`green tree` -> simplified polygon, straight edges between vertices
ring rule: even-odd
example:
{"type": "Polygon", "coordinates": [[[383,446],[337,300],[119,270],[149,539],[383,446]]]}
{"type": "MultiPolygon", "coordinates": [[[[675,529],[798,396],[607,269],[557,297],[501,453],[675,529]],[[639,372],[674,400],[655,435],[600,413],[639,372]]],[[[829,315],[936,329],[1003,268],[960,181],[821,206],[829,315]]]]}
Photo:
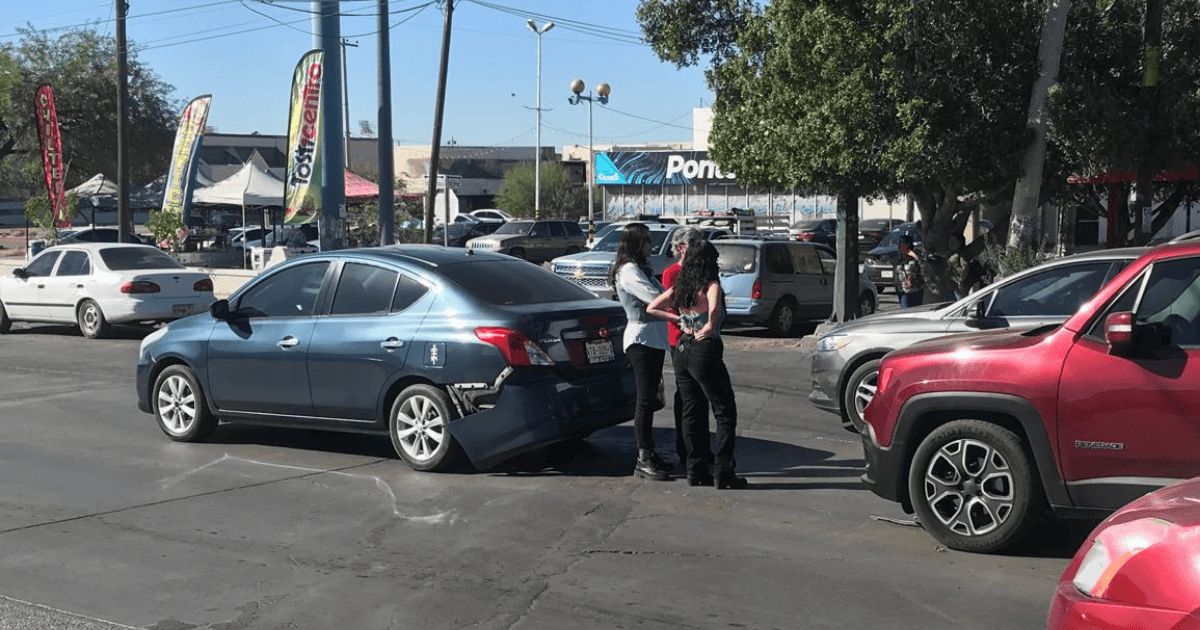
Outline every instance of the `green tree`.
{"type": "MultiPolygon", "coordinates": [[[[115,39],[89,27],[66,32],[56,36],[29,28],[20,29],[21,41],[0,47],[0,186],[34,195],[22,173],[28,162],[41,162],[32,104],[34,92],[41,84],[53,85],[62,140],[67,189],[79,184],[98,172],[115,178],[117,170],[117,84],[115,39]],[[17,74],[7,74],[15,66],[17,74]]],[[[168,166],[180,105],[169,98],[174,89],[136,59],[136,47],[130,44],[128,58],[127,156],[133,186],[148,182],[160,176],[168,166]]]]}
{"type": "MultiPolygon", "coordinates": [[[[580,184],[569,181],[566,172],[558,163],[544,162],[541,166],[541,218],[569,218],[579,215],[581,207],[586,209],[586,191],[580,184]]],[[[517,217],[534,217],[534,195],[536,175],[534,165],[530,163],[517,166],[505,173],[503,183],[495,198],[497,207],[504,210],[517,217]]]]}

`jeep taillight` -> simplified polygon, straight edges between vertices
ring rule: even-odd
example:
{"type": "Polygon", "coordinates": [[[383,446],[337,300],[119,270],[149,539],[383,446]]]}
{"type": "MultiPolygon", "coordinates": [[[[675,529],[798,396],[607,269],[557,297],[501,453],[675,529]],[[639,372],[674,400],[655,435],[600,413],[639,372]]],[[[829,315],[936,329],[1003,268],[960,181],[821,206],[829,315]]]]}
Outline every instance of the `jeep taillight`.
{"type": "Polygon", "coordinates": [[[498,348],[502,353],[508,364],[515,367],[539,365],[554,365],[553,360],[534,342],[523,333],[513,329],[498,327],[481,327],[474,330],[477,338],[498,348]]]}
{"type": "Polygon", "coordinates": [[[752,286],[750,295],[751,299],[762,299],[762,282],[761,278],[755,280],[752,286]]]}

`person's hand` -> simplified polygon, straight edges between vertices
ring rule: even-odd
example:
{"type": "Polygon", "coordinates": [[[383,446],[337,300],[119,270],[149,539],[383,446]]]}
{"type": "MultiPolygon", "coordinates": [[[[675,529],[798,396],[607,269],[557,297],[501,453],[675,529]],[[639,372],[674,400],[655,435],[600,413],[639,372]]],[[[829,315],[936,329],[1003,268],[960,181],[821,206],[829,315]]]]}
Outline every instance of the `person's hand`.
{"type": "Polygon", "coordinates": [[[702,340],[708,337],[712,330],[712,326],[707,324],[705,326],[696,331],[693,335],[696,340],[702,340]]]}

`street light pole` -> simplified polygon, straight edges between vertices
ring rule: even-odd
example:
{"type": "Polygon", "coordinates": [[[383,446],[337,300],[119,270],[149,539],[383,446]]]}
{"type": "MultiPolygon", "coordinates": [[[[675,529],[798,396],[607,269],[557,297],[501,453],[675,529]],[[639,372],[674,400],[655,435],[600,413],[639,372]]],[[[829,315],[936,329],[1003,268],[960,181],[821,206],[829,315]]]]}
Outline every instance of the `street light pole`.
{"type": "Polygon", "coordinates": [[[534,33],[537,39],[536,82],[536,141],[535,164],[535,196],[534,203],[535,219],[540,218],[540,190],[541,186],[540,167],[541,138],[540,140],[541,122],[541,42],[543,34],[554,27],[554,22],[547,22],[539,29],[531,18],[527,23],[527,27],[534,33]]]}
{"type": "Polygon", "coordinates": [[[571,82],[570,87],[575,96],[567,98],[570,104],[575,105],[584,101],[588,102],[589,140],[588,164],[585,171],[588,179],[588,242],[590,243],[594,236],[594,184],[595,178],[594,169],[595,165],[593,144],[592,103],[597,102],[605,105],[608,101],[608,95],[612,92],[609,84],[602,82],[596,85],[595,91],[597,96],[593,96],[590,91],[587,96],[581,95],[586,86],[582,80],[577,78],[571,82]]]}

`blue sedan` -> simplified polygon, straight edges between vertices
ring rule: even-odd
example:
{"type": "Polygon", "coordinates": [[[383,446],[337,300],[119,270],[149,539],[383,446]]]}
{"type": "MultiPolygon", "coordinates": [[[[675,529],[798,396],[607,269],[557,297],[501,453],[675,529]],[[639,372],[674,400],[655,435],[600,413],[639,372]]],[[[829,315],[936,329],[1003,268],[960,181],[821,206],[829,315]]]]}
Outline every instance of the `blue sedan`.
{"type": "Polygon", "coordinates": [[[632,417],[635,394],[634,375],[619,343],[626,321],[622,308],[542,268],[505,255],[426,245],[409,245],[308,254],[271,268],[204,313],[179,320],[143,339],[137,365],[137,400],[140,410],[154,414],[162,431],[173,441],[204,441],[222,421],[389,435],[399,456],[415,470],[445,470],[464,456],[476,467],[484,470],[525,451],[622,423],[632,417]]]}

